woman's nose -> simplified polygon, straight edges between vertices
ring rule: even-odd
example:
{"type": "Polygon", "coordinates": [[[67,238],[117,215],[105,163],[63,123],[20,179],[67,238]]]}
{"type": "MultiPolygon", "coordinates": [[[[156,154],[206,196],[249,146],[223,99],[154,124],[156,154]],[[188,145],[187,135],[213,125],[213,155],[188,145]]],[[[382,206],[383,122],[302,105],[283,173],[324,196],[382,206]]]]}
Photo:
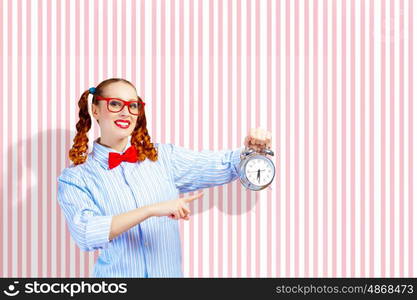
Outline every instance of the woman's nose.
{"type": "Polygon", "coordinates": [[[125,105],[121,111],[123,115],[128,115],[130,113],[127,105],[125,105]]]}

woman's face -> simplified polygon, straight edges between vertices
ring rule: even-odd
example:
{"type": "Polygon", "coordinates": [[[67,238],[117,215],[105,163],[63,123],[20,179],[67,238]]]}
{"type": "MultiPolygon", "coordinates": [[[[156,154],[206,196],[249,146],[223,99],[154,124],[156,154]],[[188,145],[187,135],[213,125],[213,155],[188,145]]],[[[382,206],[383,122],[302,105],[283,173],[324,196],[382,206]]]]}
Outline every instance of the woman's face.
{"type": "MultiPolygon", "coordinates": [[[[129,111],[127,106],[124,106],[120,112],[112,112],[108,110],[106,101],[100,100],[97,105],[93,104],[92,107],[93,117],[98,120],[101,131],[101,137],[110,137],[120,139],[128,137],[132,134],[136,124],[138,116],[132,115],[129,111]]],[[[137,101],[137,97],[138,97],[134,88],[128,84],[121,82],[116,82],[107,86],[102,96],[107,98],[112,97],[121,99],[127,101],[137,101]]]]}

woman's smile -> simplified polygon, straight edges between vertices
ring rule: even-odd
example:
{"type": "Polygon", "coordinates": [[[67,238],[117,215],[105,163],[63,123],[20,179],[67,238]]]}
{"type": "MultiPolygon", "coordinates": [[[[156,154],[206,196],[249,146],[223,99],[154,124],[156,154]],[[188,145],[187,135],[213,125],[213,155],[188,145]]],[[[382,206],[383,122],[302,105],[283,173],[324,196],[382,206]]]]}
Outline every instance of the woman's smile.
{"type": "Polygon", "coordinates": [[[128,120],[117,120],[113,122],[120,128],[125,129],[126,129],[130,127],[131,122],[128,120]]]}

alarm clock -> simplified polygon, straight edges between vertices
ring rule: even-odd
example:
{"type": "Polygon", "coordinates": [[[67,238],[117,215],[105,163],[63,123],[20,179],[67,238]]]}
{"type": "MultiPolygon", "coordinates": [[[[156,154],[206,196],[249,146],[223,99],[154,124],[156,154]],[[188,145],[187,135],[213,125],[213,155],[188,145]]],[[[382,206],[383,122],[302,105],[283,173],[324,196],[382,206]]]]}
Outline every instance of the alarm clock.
{"type": "Polygon", "coordinates": [[[255,191],[259,191],[269,186],[272,182],[275,176],[275,167],[273,162],[267,155],[273,156],[274,152],[269,149],[265,149],[262,151],[258,152],[252,149],[245,148],[241,154],[241,160],[239,166],[239,175],[241,184],[247,189],[255,191]]]}

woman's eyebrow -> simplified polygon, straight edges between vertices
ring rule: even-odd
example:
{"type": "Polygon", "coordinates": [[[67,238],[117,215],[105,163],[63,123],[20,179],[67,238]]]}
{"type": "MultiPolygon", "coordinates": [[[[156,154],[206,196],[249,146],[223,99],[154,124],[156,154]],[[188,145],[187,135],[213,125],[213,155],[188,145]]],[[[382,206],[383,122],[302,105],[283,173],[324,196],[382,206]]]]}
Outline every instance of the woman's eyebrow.
{"type": "Polygon", "coordinates": [[[119,97],[110,97],[108,98],[113,98],[120,99],[126,101],[138,101],[139,98],[138,97],[134,98],[128,99],[127,100],[119,97]]]}

